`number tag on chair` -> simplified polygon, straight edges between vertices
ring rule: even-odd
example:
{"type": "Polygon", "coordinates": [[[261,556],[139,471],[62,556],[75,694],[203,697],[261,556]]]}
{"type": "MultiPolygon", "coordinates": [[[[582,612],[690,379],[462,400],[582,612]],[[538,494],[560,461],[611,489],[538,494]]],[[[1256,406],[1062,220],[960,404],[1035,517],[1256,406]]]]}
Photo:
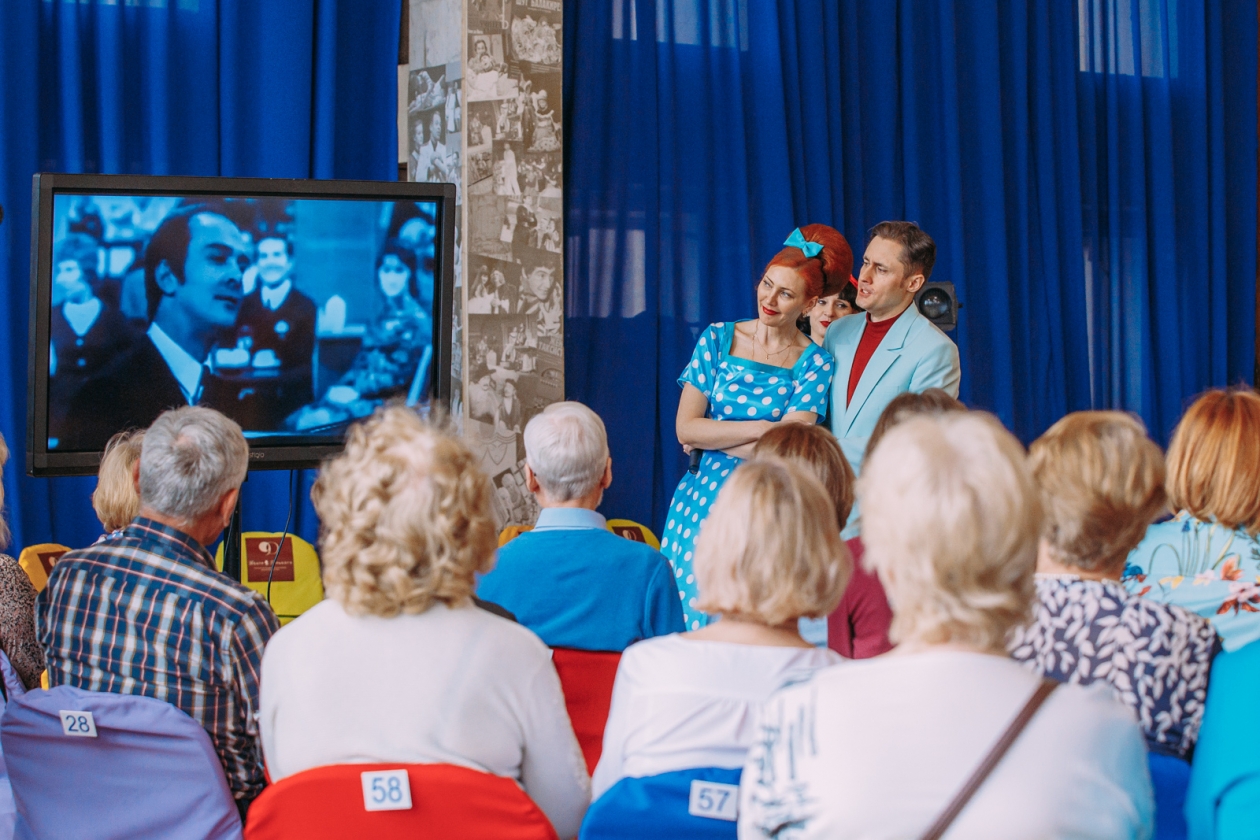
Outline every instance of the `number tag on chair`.
{"type": "Polygon", "coordinates": [[[361,775],[364,799],[365,811],[407,810],[412,808],[408,772],[404,769],[391,770],[365,771],[361,775]]]}
{"type": "Polygon", "coordinates": [[[689,814],[699,817],[732,821],[737,820],[738,796],[739,786],[699,780],[692,780],[690,789],[689,814]]]}
{"type": "Polygon", "coordinates": [[[88,711],[59,710],[64,734],[68,736],[98,738],[92,712],[88,711]]]}

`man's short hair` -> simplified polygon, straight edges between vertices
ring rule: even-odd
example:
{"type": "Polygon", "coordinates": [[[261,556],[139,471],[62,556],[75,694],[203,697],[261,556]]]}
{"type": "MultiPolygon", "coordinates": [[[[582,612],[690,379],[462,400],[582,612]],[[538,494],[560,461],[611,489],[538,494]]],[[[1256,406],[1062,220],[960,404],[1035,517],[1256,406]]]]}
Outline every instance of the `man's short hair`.
{"type": "Polygon", "coordinates": [[[697,540],[693,564],[699,593],[695,606],[698,610],[726,615],[739,615],[773,627],[801,617],[825,617],[837,607],[852,572],[852,558],[839,535],[833,501],[814,475],[799,465],[783,460],[756,458],[738,467],[719,492],[697,540]]]}
{"type": "Polygon", "coordinates": [[[899,243],[902,248],[901,260],[906,267],[908,275],[922,274],[925,281],[930,277],[936,258],[936,247],[933,239],[914,222],[904,221],[884,221],[871,228],[868,233],[867,244],[876,237],[899,243]]]}
{"type": "Polygon", "coordinates": [[[1040,491],[1046,516],[1041,535],[1056,562],[1090,571],[1115,569],[1141,541],[1148,527],[1165,506],[1165,468],[1163,454],[1137,418],[1119,411],[1081,411],[1065,415],[1030,446],[1029,464],[1040,491]]]}
{"type": "Polygon", "coordinates": [[[227,492],[240,487],[245,478],[248,466],[248,445],[238,424],[221,413],[205,407],[186,406],[165,412],[156,419],[144,436],[140,461],[140,498],[142,506],[184,523],[191,523],[212,509],[227,492]]]}
{"type": "Polygon", "coordinates": [[[609,453],[605,427],[600,417],[585,405],[575,401],[552,403],[528,422],[524,431],[526,462],[551,501],[564,502],[583,497],[597,489],[606,469],[609,453]]]}
{"type": "Polygon", "coordinates": [[[145,250],[145,265],[144,272],[148,319],[152,322],[164,293],[156,281],[157,269],[162,262],[166,262],[171,272],[181,284],[185,282],[185,268],[191,236],[190,222],[192,217],[205,213],[223,216],[239,228],[241,224],[225,202],[211,200],[179,207],[165,217],[154,232],[145,250]]]}

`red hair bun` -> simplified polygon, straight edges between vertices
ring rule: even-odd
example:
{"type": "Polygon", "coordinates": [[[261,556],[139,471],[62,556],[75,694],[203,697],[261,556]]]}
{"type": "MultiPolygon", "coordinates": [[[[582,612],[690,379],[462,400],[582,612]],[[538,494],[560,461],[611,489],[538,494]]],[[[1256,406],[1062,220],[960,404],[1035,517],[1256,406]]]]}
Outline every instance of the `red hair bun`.
{"type": "Polygon", "coordinates": [[[850,279],[853,266],[853,253],[845,237],[832,227],[822,224],[811,224],[799,228],[806,241],[817,243],[822,246],[822,250],[816,257],[806,257],[801,249],[793,246],[784,247],[765,267],[781,266],[795,270],[805,279],[807,297],[823,297],[838,293],[850,279]]]}

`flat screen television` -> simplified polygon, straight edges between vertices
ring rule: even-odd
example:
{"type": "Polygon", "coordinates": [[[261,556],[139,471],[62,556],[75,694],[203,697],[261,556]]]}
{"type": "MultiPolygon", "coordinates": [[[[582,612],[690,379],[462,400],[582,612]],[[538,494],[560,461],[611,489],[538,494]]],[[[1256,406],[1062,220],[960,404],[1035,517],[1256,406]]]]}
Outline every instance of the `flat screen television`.
{"type": "Polygon", "coordinates": [[[117,431],[145,427],[165,409],[193,403],[217,408],[240,423],[251,445],[251,468],[312,467],[341,448],[346,426],[388,401],[402,401],[422,412],[449,402],[455,251],[455,186],[447,184],[216,178],[40,174],[34,177],[28,395],[28,473],[39,476],[95,473],[104,445],[117,431]]]}

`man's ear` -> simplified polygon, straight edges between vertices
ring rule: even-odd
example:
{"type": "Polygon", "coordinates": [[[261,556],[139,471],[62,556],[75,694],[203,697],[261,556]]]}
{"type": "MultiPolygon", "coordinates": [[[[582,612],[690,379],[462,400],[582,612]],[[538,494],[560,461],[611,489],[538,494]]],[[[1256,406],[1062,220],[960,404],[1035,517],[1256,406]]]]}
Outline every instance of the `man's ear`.
{"type": "Polygon", "coordinates": [[[132,469],[132,475],[133,485],[138,497],[140,494],[140,462],[138,458],[132,469]]]}
{"type": "Polygon", "coordinates": [[[523,473],[525,480],[527,490],[532,494],[536,494],[540,492],[541,488],[536,476],[527,463],[523,465],[523,473]]]}
{"type": "Polygon", "coordinates": [[[154,273],[155,283],[164,295],[169,295],[174,293],[180,282],[171,269],[169,264],[166,260],[162,260],[157,266],[154,273]]]}
{"type": "Polygon", "coordinates": [[[612,465],[612,459],[609,455],[606,465],[604,473],[601,479],[600,486],[601,490],[607,490],[611,485],[613,480],[612,465]]]}
{"type": "Polygon", "coordinates": [[[220,500],[217,507],[220,518],[226,526],[231,517],[239,497],[240,488],[234,488],[223,495],[220,500]]]}
{"type": "Polygon", "coordinates": [[[907,278],[907,283],[906,285],[907,291],[913,294],[917,293],[922,287],[926,281],[925,276],[921,273],[917,273],[907,278]]]}

